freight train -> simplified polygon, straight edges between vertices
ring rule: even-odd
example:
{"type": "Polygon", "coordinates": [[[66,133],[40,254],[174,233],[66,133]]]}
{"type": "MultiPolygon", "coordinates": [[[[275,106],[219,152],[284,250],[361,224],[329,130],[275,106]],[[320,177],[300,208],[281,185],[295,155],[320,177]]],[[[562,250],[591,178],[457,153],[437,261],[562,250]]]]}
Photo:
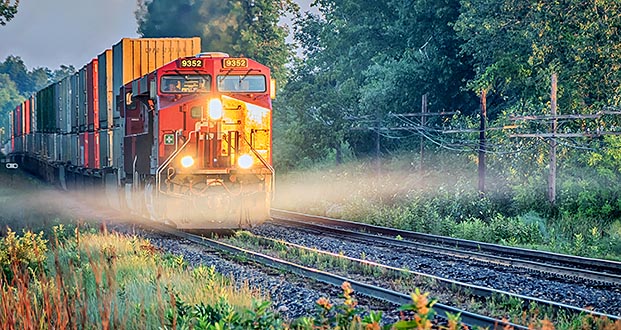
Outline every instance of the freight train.
{"type": "Polygon", "coordinates": [[[231,229],[252,226],[268,219],[274,184],[274,170],[272,166],[272,100],[275,95],[275,86],[268,67],[246,57],[231,57],[224,53],[200,53],[200,38],[126,38],[94,58],[76,73],[48,86],[31,96],[10,113],[9,139],[3,149],[11,162],[66,190],[84,190],[104,197],[110,207],[172,224],[181,229],[231,229]]]}

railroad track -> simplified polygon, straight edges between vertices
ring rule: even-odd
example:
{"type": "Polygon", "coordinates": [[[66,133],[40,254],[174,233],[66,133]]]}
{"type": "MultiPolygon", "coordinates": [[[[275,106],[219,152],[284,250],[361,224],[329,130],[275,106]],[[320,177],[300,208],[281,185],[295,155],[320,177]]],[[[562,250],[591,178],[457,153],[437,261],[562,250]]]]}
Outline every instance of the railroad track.
{"type": "MultiPolygon", "coordinates": [[[[246,260],[251,261],[286,272],[296,274],[320,282],[339,287],[345,282],[349,282],[357,293],[397,305],[410,304],[412,300],[411,295],[358,281],[314,268],[305,266],[253,251],[194,234],[181,231],[165,225],[146,221],[140,221],[141,226],[163,232],[211,249],[225,252],[235,256],[241,256],[246,260]]],[[[525,330],[529,328],[484,315],[473,313],[443,304],[438,303],[433,306],[439,317],[446,320],[449,313],[453,315],[459,314],[463,324],[470,327],[499,328],[510,326],[518,330],[525,330]]]]}
{"type": "Polygon", "coordinates": [[[621,262],[587,258],[499,245],[407,231],[317,216],[313,216],[294,212],[272,209],[272,222],[309,228],[311,228],[336,235],[346,235],[357,240],[378,242],[379,241],[395,246],[435,253],[444,253],[450,255],[513,266],[526,268],[549,273],[571,276],[593,281],[621,285],[621,262]]]}
{"type": "MultiPolygon", "coordinates": [[[[355,291],[361,294],[399,305],[411,303],[411,297],[407,294],[368,284],[345,277],[336,275],[331,273],[285,261],[259,253],[195,235],[179,231],[170,227],[148,221],[141,221],[142,226],[166,233],[215,250],[224,251],[233,255],[241,255],[246,260],[250,260],[287,272],[295,273],[299,275],[338,287],[345,281],[350,282],[355,291]]],[[[434,308],[440,317],[446,316],[447,313],[460,314],[463,322],[468,325],[493,328],[507,324],[505,321],[459,309],[445,304],[435,304],[434,308]]],[[[304,223],[315,222],[303,215],[295,213],[276,210],[272,213],[275,220],[282,221],[286,218],[304,223]]],[[[560,305],[554,308],[563,308],[577,312],[584,312],[607,317],[613,320],[619,320],[617,316],[591,312],[583,310],[579,311],[571,306],[560,305]]],[[[474,288],[473,294],[483,296],[494,294],[493,291],[487,291],[483,288],[474,288]]],[[[527,329],[522,325],[510,324],[516,329],[527,329]]],[[[455,282],[447,281],[444,285],[455,286],[455,282]]],[[[366,228],[366,232],[372,232],[371,228],[366,228]]],[[[383,236],[391,236],[386,231],[383,236]]],[[[356,224],[345,225],[351,228],[356,224]]],[[[332,220],[324,218],[320,221],[332,220]]],[[[345,227],[341,222],[340,226],[345,227]]]]}
{"type": "MultiPolygon", "coordinates": [[[[290,226],[302,227],[306,230],[310,229],[308,237],[311,233],[321,237],[330,236],[338,240],[351,240],[367,246],[394,246],[389,249],[396,252],[395,245],[401,253],[411,254],[414,249],[427,253],[439,254],[436,249],[437,245],[427,245],[394,238],[396,236],[408,237],[409,232],[395,231],[391,229],[371,226],[348,222],[343,225],[342,221],[320,217],[310,216],[292,212],[276,210],[272,212],[274,223],[290,226]],[[354,228],[366,232],[339,229],[344,227],[354,228]],[[373,234],[375,228],[380,228],[381,236],[373,234]],[[336,228],[330,226],[340,226],[336,228]]],[[[614,315],[596,312],[571,305],[557,302],[553,297],[547,300],[519,294],[494,289],[484,286],[469,284],[424,273],[410,271],[406,269],[398,269],[396,270],[433,279],[440,287],[449,288],[461,292],[468,292],[475,296],[482,297],[493,297],[499,295],[516,298],[521,301],[525,311],[532,302],[543,307],[549,307],[555,312],[562,311],[565,315],[570,314],[575,315],[580,314],[604,317],[613,320],[621,320],[621,315],[614,315]]],[[[469,256],[463,250],[447,248],[440,246],[440,250],[448,255],[493,262],[504,266],[509,265],[513,266],[518,265],[551,273],[556,273],[560,269],[563,273],[589,279],[590,286],[611,289],[619,293],[619,288],[616,284],[617,274],[597,274],[592,270],[583,271],[579,269],[568,270],[563,266],[557,264],[549,265],[540,262],[534,268],[531,261],[523,262],[513,261],[508,263],[505,257],[494,256],[482,258],[479,252],[474,252],[475,257],[469,256]]],[[[505,248],[505,247],[489,245],[495,250],[505,248]]],[[[606,264],[605,260],[596,260],[596,264],[606,264]]],[[[612,266],[606,265],[609,269],[613,269],[616,262],[611,262],[612,266]]],[[[529,255],[537,255],[537,251],[528,251],[529,255]]],[[[282,244],[289,244],[288,242],[282,243],[283,237],[278,241],[282,244]]],[[[563,256],[563,260],[572,258],[570,256],[563,256]]],[[[544,256],[555,255],[543,252],[544,256]]],[[[363,263],[368,261],[364,260],[357,260],[363,263]]],[[[571,295],[571,289],[566,292],[571,295]]],[[[432,239],[437,240],[437,236],[432,239]]],[[[417,233],[411,234],[422,235],[417,233]]],[[[536,256],[543,259],[544,257],[536,256]]]]}
{"type": "MultiPolygon", "coordinates": [[[[172,227],[134,216],[105,207],[100,207],[85,203],[79,203],[74,199],[68,198],[63,200],[66,204],[66,208],[69,213],[84,218],[95,219],[102,222],[102,226],[108,224],[126,224],[137,225],[143,228],[165,233],[207,248],[228,253],[235,256],[243,256],[245,260],[249,260],[283,271],[295,274],[340,288],[343,282],[348,281],[357,293],[397,305],[411,304],[411,295],[364,283],[348,278],[283,260],[263,254],[240,248],[198,235],[178,230],[172,227]]],[[[460,314],[463,323],[471,327],[495,328],[496,327],[513,326],[514,329],[527,329],[527,328],[504,321],[473,313],[442,304],[435,304],[434,309],[440,318],[447,319],[447,314],[460,314]]]]}

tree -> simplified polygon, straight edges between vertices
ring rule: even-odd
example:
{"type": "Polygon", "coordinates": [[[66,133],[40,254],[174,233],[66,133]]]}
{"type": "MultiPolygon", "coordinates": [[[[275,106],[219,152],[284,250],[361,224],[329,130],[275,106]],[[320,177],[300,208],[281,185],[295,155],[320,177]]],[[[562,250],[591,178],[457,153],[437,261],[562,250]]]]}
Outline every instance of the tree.
{"type": "Polygon", "coordinates": [[[11,55],[6,58],[5,61],[0,63],[0,73],[7,74],[16,85],[18,90],[23,96],[27,96],[35,92],[44,87],[52,81],[49,80],[51,74],[48,68],[36,68],[29,72],[23,61],[20,57],[11,55]]]}
{"type": "Polygon", "coordinates": [[[280,100],[285,104],[281,113],[277,113],[276,122],[287,126],[280,128],[288,132],[288,137],[294,141],[310,141],[298,146],[298,157],[318,160],[333,152],[337,163],[341,161],[343,152],[342,147],[347,144],[354,115],[358,114],[359,86],[363,78],[362,72],[366,65],[366,61],[355,61],[351,54],[359,39],[348,27],[346,19],[331,1],[318,1],[317,4],[322,16],[308,13],[298,15],[295,24],[297,28],[295,38],[302,45],[305,58],[296,68],[280,100]],[[280,121],[287,117],[287,121],[280,121]]]}
{"type": "Polygon", "coordinates": [[[47,68],[36,68],[29,71],[21,58],[17,56],[8,56],[4,62],[0,62],[0,127],[4,127],[8,132],[8,113],[13,110],[26,98],[49,84],[57,81],[67,76],[75,73],[75,67],[62,65],[60,68],[53,71],[47,68]]]}
{"type": "Polygon", "coordinates": [[[7,22],[14,18],[14,16],[17,12],[18,4],[19,4],[19,0],[15,0],[13,4],[11,4],[13,1],[9,0],[4,0],[0,1],[0,25],[6,25],[7,22]]]}
{"type": "Polygon", "coordinates": [[[205,0],[139,0],[137,13],[138,31],[143,37],[201,37],[202,51],[220,51],[228,53],[233,56],[248,56],[272,68],[277,79],[284,80],[286,71],[284,66],[292,57],[292,49],[284,43],[288,32],[285,28],[278,25],[280,17],[288,12],[296,12],[297,6],[290,0],[245,0],[227,1],[205,0]]]}
{"type": "Polygon", "coordinates": [[[254,59],[261,63],[266,65],[272,69],[272,73],[275,78],[283,84],[285,83],[287,72],[285,65],[291,62],[293,58],[293,47],[287,44],[285,39],[289,33],[288,29],[279,25],[280,18],[287,14],[294,14],[299,11],[299,7],[291,0],[252,0],[248,1],[240,1],[238,6],[234,7],[241,13],[234,15],[240,18],[239,25],[239,41],[233,43],[234,53],[244,55],[254,59]]]}
{"type": "Polygon", "coordinates": [[[233,16],[234,1],[186,0],[139,0],[136,15],[138,23],[138,33],[144,37],[201,37],[203,51],[219,51],[233,53],[233,40],[238,39],[239,17],[233,16]]]}
{"type": "MultiPolygon", "coordinates": [[[[15,83],[13,82],[8,74],[0,73],[0,127],[4,127],[5,135],[9,135],[8,128],[9,112],[11,111],[25,99],[19,92],[15,83]]],[[[5,136],[1,136],[0,137],[0,142],[4,140],[5,136]]]]}
{"type": "Polygon", "coordinates": [[[61,65],[60,68],[55,70],[49,74],[49,81],[52,82],[57,82],[63,79],[68,76],[72,75],[76,73],[76,70],[73,65],[65,66],[67,65],[61,65]]]}
{"type": "MultiPolygon", "coordinates": [[[[403,113],[420,112],[421,95],[429,93],[429,110],[434,111],[451,111],[459,109],[469,112],[477,108],[477,96],[463,88],[465,82],[474,76],[471,64],[471,57],[460,53],[461,40],[452,27],[459,14],[460,5],[458,0],[429,1],[327,0],[319,0],[314,3],[321,15],[299,15],[296,21],[296,40],[302,45],[304,58],[284,93],[288,106],[304,106],[305,110],[292,108],[288,110],[307,115],[313,114],[309,121],[323,123],[322,130],[315,129],[301,134],[322,134],[325,150],[334,150],[338,160],[341,146],[351,145],[359,155],[375,151],[377,125],[385,126],[390,113],[403,113]],[[297,104],[295,100],[304,100],[303,104],[297,104]]],[[[382,137],[381,145],[390,148],[403,148],[405,143],[398,143],[382,137]]]]}
{"type": "Polygon", "coordinates": [[[386,103],[390,108],[385,110],[396,113],[420,111],[420,101],[423,94],[429,94],[429,108],[435,111],[451,111],[459,109],[469,112],[477,106],[472,93],[462,91],[463,82],[472,78],[471,57],[460,53],[461,40],[452,27],[459,14],[460,5],[458,0],[424,0],[411,3],[400,1],[388,2],[387,6],[395,16],[385,21],[381,29],[386,31],[382,38],[390,41],[390,46],[386,45],[371,60],[372,64],[367,72],[367,81],[366,98],[387,98],[386,103]]]}
{"type": "Polygon", "coordinates": [[[590,112],[604,105],[618,105],[621,101],[621,42],[621,36],[617,32],[621,26],[621,4],[617,1],[590,1],[568,0],[563,1],[525,0],[514,1],[504,0],[462,0],[461,14],[455,26],[457,32],[464,39],[463,52],[473,56],[477,74],[470,86],[476,90],[489,86],[503,97],[507,106],[529,111],[533,108],[543,108],[548,99],[550,75],[554,72],[559,74],[559,108],[566,112],[590,112]]]}

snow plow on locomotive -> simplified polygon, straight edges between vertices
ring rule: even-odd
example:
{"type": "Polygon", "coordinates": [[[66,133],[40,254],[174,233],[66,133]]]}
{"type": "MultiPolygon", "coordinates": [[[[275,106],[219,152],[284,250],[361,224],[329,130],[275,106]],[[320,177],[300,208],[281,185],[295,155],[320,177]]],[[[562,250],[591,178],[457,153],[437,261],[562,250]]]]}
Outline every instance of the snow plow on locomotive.
{"type": "Polygon", "coordinates": [[[18,107],[11,116],[10,158],[41,177],[66,189],[100,188],[110,206],[159,221],[172,224],[181,229],[233,229],[251,226],[268,220],[274,182],[274,170],[272,166],[272,101],[275,86],[268,67],[247,58],[233,58],[223,53],[200,53],[199,38],[164,38],[160,39],[125,39],[99,56],[77,73],[36,93],[29,102],[18,107]]]}

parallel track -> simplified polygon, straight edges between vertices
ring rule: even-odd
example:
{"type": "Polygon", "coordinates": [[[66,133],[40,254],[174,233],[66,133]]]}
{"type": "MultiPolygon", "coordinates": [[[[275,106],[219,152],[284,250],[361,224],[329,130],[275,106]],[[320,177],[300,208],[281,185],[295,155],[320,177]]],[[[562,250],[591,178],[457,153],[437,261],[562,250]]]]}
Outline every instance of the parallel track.
{"type": "MultiPolygon", "coordinates": [[[[596,312],[561,303],[549,301],[542,299],[518,294],[495,289],[461,282],[407,269],[399,268],[394,267],[362,259],[355,258],[331,252],[320,250],[316,248],[283,241],[280,239],[274,239],[269,237],[257,236],[259,238],[279,244],[320,254],[328,255],[336,258],[345,259],[357,263],[381,268],[394,271],[403,274],[408,274],[422,278],[430,279],[439,286],[452,291],[460,292],[477,297],[487,298],[500,297],[502,296],[519,299],[522,303],[523,308],[527,308],[532,303],[542,307],[547,307],[557,312],[562,310],[568,315],[588,315],[615,320],[621,320],[621,317],[613,315],[596,312]]],[[[341,235],[340,238],[345,237],[341,235]]]]}
{"type": "MultiPolygon", "coordinates": [[[[259,253],[237,247],[201,236],[177,230],[171,227],[151,222],[144,222],[143,220],[142,225],[192,242],[212,249],[221,251],[238,256],[243,256],[247,259],[267,266],[289,272],[324,283],[339,287],[345,281],[351,283],[353,289],[357,292],[361,294],[395,304],[400,305],[411,303],[411,296],[406,294],[371,285],[313,268],[307,267],[259,253]]],[[[512,326],[513,329],[524,330],[529,329],[526,327],[510,323],[483,315],[473,313],[442,304],[436,303],[433,308],[439,316],[446,319],[448,313],[455,315],[459,313],[463,323],[471,327],[495,328],[499,327],[512,326]]]]}
{"type": "Polygon", "coordinates": [[[323,231],[328,231],[337,235],[345,235],[361,240],[381,241],[392,245],[416,249],[425,251],[440,252],[452,255],[527,268],[545,272],[578,277],[589,280],[605,282],[621,285],[621,262],[601,260],[512,247],[419,233],[329,218],[273,209],[272,212],[273,222],[314,228],[323,231]]]}

